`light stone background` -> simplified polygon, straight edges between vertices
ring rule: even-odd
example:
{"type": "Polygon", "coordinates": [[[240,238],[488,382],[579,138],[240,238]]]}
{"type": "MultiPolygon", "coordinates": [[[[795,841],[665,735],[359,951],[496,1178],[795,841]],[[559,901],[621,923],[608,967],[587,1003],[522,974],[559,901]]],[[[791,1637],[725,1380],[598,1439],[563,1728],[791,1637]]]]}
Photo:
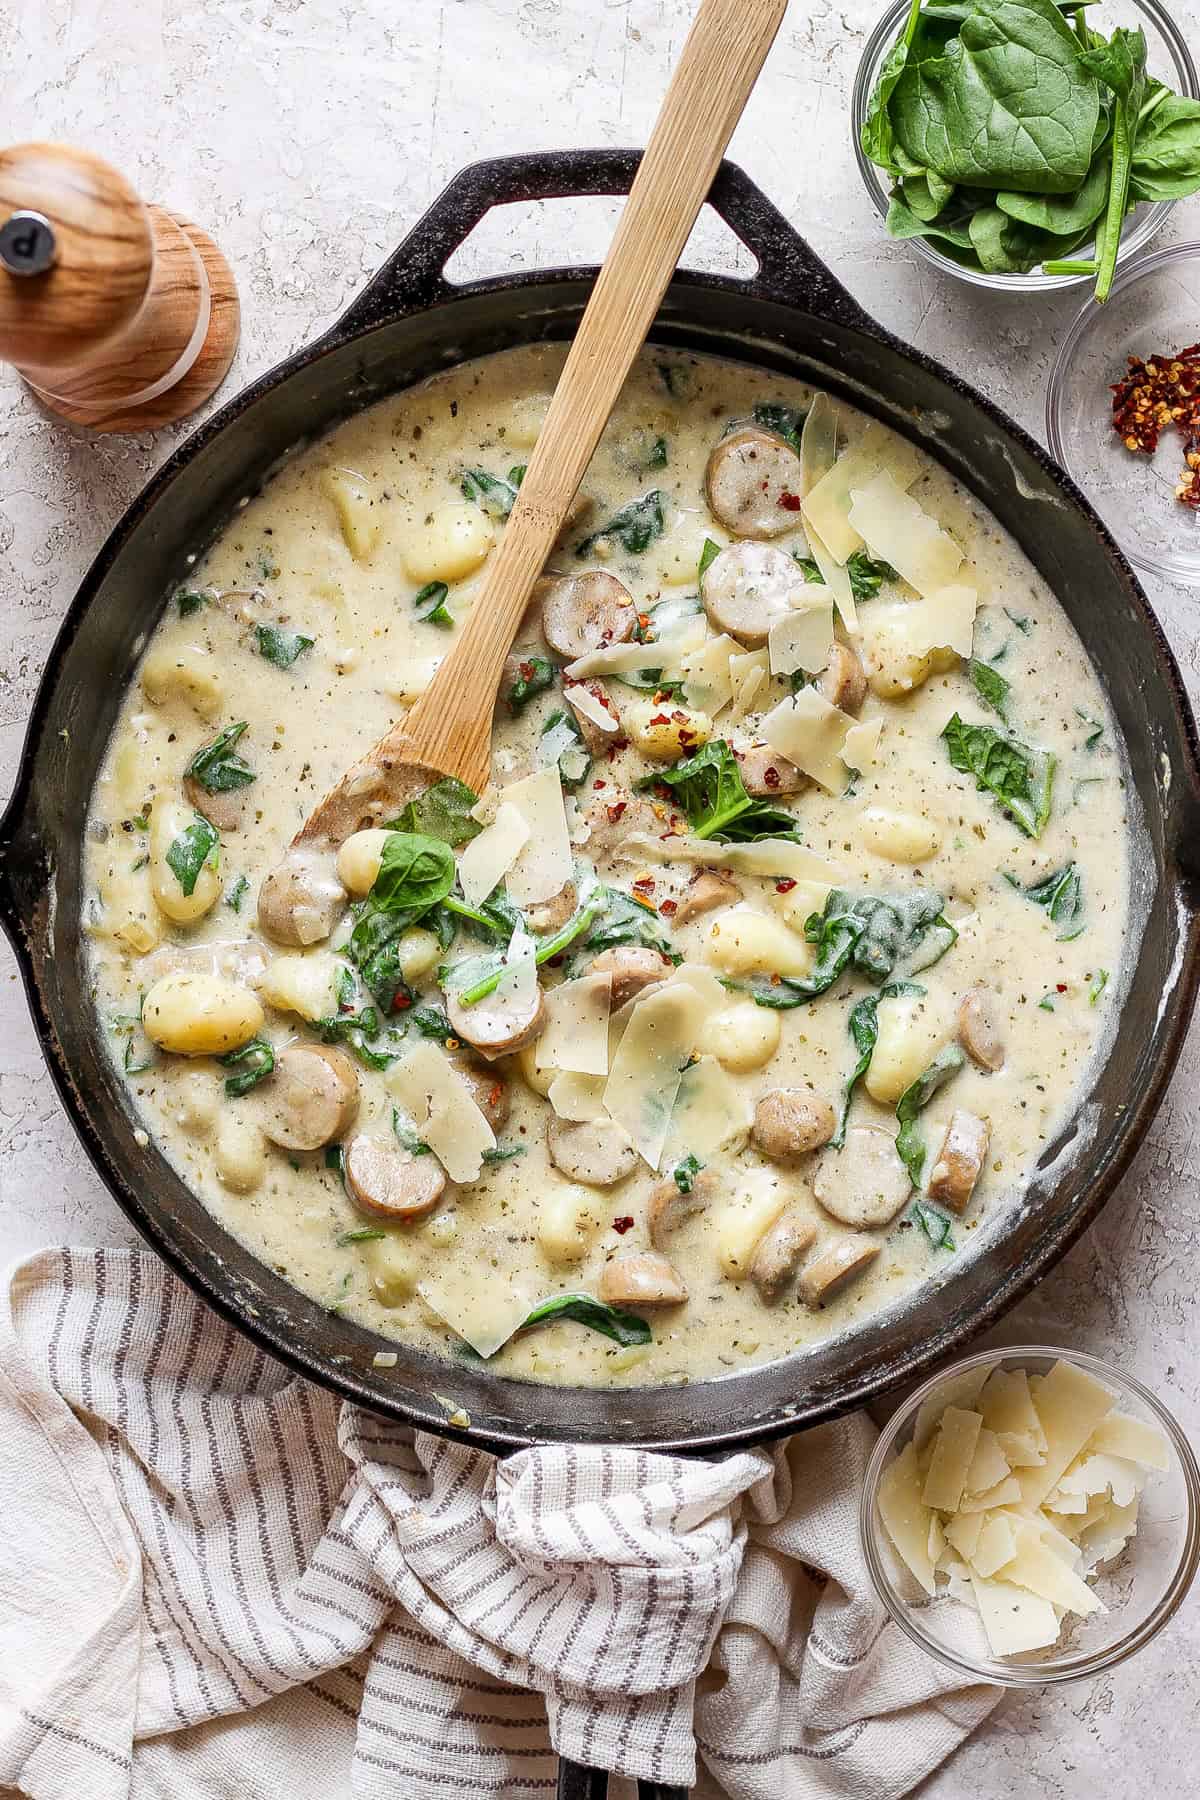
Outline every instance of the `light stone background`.
{"type": "MultiPolygon", "coordinates": [[[[529,149],[643,142],[693,9],[693,0],[74,0],[0,0],[0,142],[42,137],[82,142],[119,164],[143,195],[182,210],[211,228],[233,263],[241,288],[245,334],[225,395],[324,329],[460,166],[481,156],[529,149]]],[[[942,276],[884,237],[855,171],[847,124],[849,88],[874,11],[870,0],[795,0],[731,151],[876,317],[973,380],[1040,437],[1045,386],[1056,345],[1079,303],[1077,296],[995,298],[942,276]]],[[[1200,1157],[1196,1151],[1199,1027],[1136,1167],[1091,1233],[996,1335],[1008,1341],[1043,1338],[1110,1356],[1150,1383],[1200,1439],[1193,1297],[1200,1240],[1200,1157]]],[[[1005,1699],[984,1730],[923,1788],[930,1800],[1180,1797],[1200,1792],[1200,1610],[1193,1599],[1172,1627],[1134,1662],[1090,1683],[1005,1699]]],[[[0,384],[0,792],[8,794],[39,672],[77,581],[122,510],[189,427],[146,438],[91,439],[45,417],[6,368],[0,384]]],[[[6,1258],[47,1242],[131,1244],[136,1238],[84,1159],[45,1072],[7,947],[0,950],[0,1250],[6,1258]]],[[[614,209],[591,201],[493,215],[460,259],[468,274],[602,256],[614,209]]],[[[1200,596],[1155,582],[1150,594],[1196,695],[1200,596]]],[[[684,261],[734,268],[726,233],[704,226],[684,261]]],[[[1200,200],[1178,206],[1167,236],[1198,235],[1200,200]]],[[[1174,0],[1176,14],[1195,34],[1199,0],[1174,0]]]]}

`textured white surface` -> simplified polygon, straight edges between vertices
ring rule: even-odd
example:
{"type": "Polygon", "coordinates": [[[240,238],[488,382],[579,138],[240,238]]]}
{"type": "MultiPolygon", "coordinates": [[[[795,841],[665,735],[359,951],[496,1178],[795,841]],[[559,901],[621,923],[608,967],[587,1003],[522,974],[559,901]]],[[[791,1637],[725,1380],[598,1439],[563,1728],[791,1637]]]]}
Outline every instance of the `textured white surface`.
{"type": "MultiPolygon", "coordinates": [[[[216,0],[8,0],[0,9],[4,141],[42,136],[83,142],[118,163],[146,197],[166,202],[210,227],[233,262],[243,294],[244,338],[224,395],[326,327],[460,165],[481,156],[528,149],[642,142],[693,8],[688,0],[216,0]]],[[[972,379],[1039,437],[1048,367],[1078,297],[1000,299],[944,278],[883,236],[856,174],[847,128],[849,87],[874,9],[865,1],[796,0],[731,151],[873,314],[972,379]]],[[[1098,1224],[996,1335],[1010,1342],[1037,1336],[1112,1357],[1153,1385],[1195,1434],[1200,1427],[1193,1298],[1200,1238],[1200,1155],[1196,1142],[1200,1031],[1196,1029],[1149,1141],[1098,1224]]],[[[1200,1613],[1194,1597],[1171,1629],[1133,1663],[1089,1684],[1007,1700],[980,1734],[922,1789],[929,1800],[1152,1795],[1168,1800],[1196,1793],[1200,1613]]],[[[0,791],[8,793],[37,676],[77,581],[123,508],[190,426],[142,439],[91,440],[40,415],[10,370],[0,373],[0,791]]],[[[10,954],[0,950],[0,1252],[8,1256],[48,1241],[130,1244],[133,1235],[84,1160],[43,1068],[10,954]]],[[[602,255],[613,207],[595,200],[491,216],[460,257],[469,274],[602,255]]],[[[1200,690],[1199,595],[1155,583],[1150,592],[1195,695],[1200,690]]],[[[730,239],[709,220],[684,260],[735,270],[730,239]]],[[[1166,238],[1199,235],[1200,201],[1179,205],[1166,238]]],[[[1179,0],[1174,10],[1194,40],[1200,4],[1179,0]]]]}

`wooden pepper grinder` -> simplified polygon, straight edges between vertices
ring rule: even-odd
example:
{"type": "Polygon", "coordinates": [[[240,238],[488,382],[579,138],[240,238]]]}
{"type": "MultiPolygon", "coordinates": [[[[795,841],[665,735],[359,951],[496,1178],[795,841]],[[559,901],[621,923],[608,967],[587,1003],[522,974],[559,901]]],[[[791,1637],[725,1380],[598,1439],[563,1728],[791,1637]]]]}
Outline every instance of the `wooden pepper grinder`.
{"type": "Polygon", "coordinates": [[[139,432],[184,418],[212,394],[229,368],[238,341],[240,312],[236,286],[228,263],[207,232],[161,206],[143,203],[120,173],[85,149],[32,142],[0,151],[0,359],[12,362],[46,408],[78,424],[108,432],[139,432]]]}

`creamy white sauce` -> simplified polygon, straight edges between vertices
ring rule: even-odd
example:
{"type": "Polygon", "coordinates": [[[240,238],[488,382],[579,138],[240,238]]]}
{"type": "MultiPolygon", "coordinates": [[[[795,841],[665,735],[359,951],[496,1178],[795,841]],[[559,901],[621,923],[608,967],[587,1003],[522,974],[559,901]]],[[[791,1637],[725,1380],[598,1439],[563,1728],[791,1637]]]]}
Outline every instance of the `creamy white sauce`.
{"type": "MultiPolygon", "coordinates": [[[[460,623],[476,598],[501,523],[459,492],[464,466],[501,476],[527,459],[562,361],[558,347],[540,346],[465,365],[360,414],[293,458],[237,514],[187,584],[208,597],[184,616],[171,600],[126,698],[95,792],[88,832],[86,925],[98,1023],[120,1064],[129,1049],[131,1104],[142,1125],[226,1228],[299,1287],[385,1335],[444,1352],[457,1342],[440,1317],[447,1293],[512,1312],[556,1292],[594,1291],[606,1258],[647,1243],[645,1205],[658,1176],[643,1165],[615,1188],[583,1190],[582,1257],[572,1266],[548,1262],[538,1237],[565,1184],[544,1151],[549,1104],[526,1085],[514,1058],[496,1066],[513,1099],[499,1144],[523,1149],[385,1240],[338,1241],[378,1224],[356,1210],[321,1153],[286,1155],[258,1136],[264,1090],[228,1099],[215,1061],[152,1052],[135,1023],[141,994],[166,970],[199,968],[253,986],[281,948],[258,932],[257,888],[315,804],[427,683],[453,634],[414,619],[413,596],[445,571],[449,614],[460,623]],[[223,725],[248,722],[236,749],[254,770],[239,828],[222,834],[219,901],[193,924],[171,924],[151,898],[146,809],[179,801],[183,768],[223,725]],[[287,668],[259,654],[259,628],[313,639],[287,668]],[[388,1283],[383,1266],[394,1245],[406,1267],[388,1283]]],[[[984,507],[927,457],[911,493],[967,553],[959,579],[979,588],[974,648],[1011,682],[1010,731],[1059,757],[1053,814],[1039,841],[1024,838],[988,795],[952,771],[939,735],[952,713],[995,726],[961,664],[933,675],[904,699],[867,698],[861,717],[884,721],[876,759],[841,797],[809,785],[790,803],[807,846],[843,868],[842,886],[878,892],[936,888],[960,934],[949,954],[918,977],[949,1038],[958,999],[973,986],[990,989],[1006,1050],[1003,1069],[989,1074],[969,1063],[929,1104],[923,1131],[935,1150],[955,1109],[977,1113],[992,1126],[987,1164],[949,1252],[934,1248],[908,1212],[877,1234],[883,1252],[864,1276],[815,1311],[790,1289],[769,1307],[751,1284],[721,1275],[712,1214],[691,1218],[671,1239],[668,1253],[690,1290],[687,1304],[652,1314],[653,1344],[626,1351],[574,1323],[528,1333],[498,1352],[504,1372],[557,1382],[635,1384],[711,1377],[855,1329],[931,1280],[944,1284],[985,1224],[991,1237],[1020,1202],[1035,1162],[1074,1110],[1119,1003],[1130,883],[1126,797],[1116,728],[1082,647],[1046,586],[984,507]],[[1071,942],[1005,876],[1025,887],[1072,860],[1082,873],[1085,929],[1071,942]],[[868,849],[862,817],[872,807],[911,814],[930,828],[937,846],[913,866],[868,849]]],[[[727,424],[765,401],[805,407],[812,395],[797,384],[733,364],[648,352],[638,362],[584,482],[585,507],[554,567],[605,567],[626,582],[640,608],[693,593],[705,538],[728,542],[704,504],[704,465],[727,424]],[[610,541],[581,563],[569,547],[650,487],[665,495],[666,532],[637,557],[610,541]],[[666,466],[643,466],[662,437],[666,466]],[[659,371],[664,362],[680,372],[670,393],[659,371]]],[[[651,765],[631,749],[595,760],[570,810],[576,857],[628,892],[635,879],[655,906],[680,899],[692,869],[620,859],[620,840],[657,819],[649,802],[628,792],[651,765]],[[624,798],[628,810],[614,827],[606,813],[624,798]]],[[[781,1043],[767,1064],[732,1076],[749,1102],[775,1087],[803,1087],[837,1105],[855,1057],[846,1018],[869,988],[858,976],[780,1017],[781,1043]]],[[[563,703],[557,691],[498,721],[493,768],[497,789],[534,771],[542,724],[563,703]]],[[[750,1172],[768,1169],[817,1225],[819,1249],[846,1232],[810,1196],[811,1166],[779,1171],[749,1148],[708,1159],[729,1192],[750,1172]]],[[[745,746],[788,684],[775,679],[762,687],[748,716],[719,713],[712,733],[745,746]]],[[[769,880],[737,874],[743,899],[802,932],[804,912],[769,880]]],[[[359,1129],[390,1132],[393,1101],[382,1074],[362,1067],[359,1129]]],[[[713,914],[666,932],[674,950],[694,964],[709,955],[713,914]]],[[[278,1048],[312,1032],[293,1015],[267,1007],[263,1034],[278,1048]]],[[[851,1118],[895,1132],[896,1119],[859,1086],[851,1118]]],[[[867,640],[877,610],[912,592],[890,585],[858,609],[867,640]]],[[[604,685],[622,712],[647,697],[611,678],[604,685]]],[[[807,553],[800,515],[775,545],[807,553]]],[[[842,432],[853,441],[866,421],[841,406],[842,432]]],[[[416,983],[426,1004],[440,1001],[430,973],[416,983]]],[[[449,962],[486,948],[460,936],[449,962]]],[[[1039,529],[1055,530],[1051,510],[1038,506],[1039,529]]]]}

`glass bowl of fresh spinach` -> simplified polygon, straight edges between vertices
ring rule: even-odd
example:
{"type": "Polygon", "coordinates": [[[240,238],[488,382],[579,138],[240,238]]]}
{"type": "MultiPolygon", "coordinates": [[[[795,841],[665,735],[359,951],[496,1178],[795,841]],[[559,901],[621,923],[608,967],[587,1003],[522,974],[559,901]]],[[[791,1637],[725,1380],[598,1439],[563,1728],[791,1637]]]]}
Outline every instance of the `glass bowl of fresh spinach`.
{"type": "Polygon", "coordinates": [[[1192,52],[1158,0],[896,0],[878,23],[865,48],[852,95],[852,137],[864,183],[891,236],[907,241],[924,259],[976,285],[1011,291],[1040,291],[1089,282],[1099,300],[1107,297],[1117,262],[1144,248],[1165,223],[1175,199],[1200,190],[1200,88],[1192,52]]]}

